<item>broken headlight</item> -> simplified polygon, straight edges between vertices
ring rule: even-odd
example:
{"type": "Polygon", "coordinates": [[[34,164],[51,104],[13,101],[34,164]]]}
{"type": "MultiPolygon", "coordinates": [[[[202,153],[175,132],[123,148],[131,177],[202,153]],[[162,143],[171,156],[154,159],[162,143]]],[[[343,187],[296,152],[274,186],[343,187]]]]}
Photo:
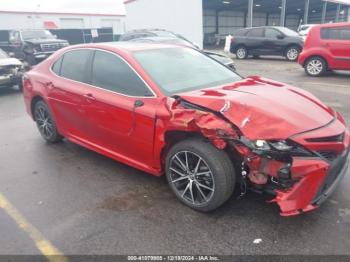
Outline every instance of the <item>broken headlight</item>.
{"type": "Polygon", "coordinates": [[[259,140],[251,141],[245,138],[241,138],[241,141],[249,148],[254,152],[258,154],[264,154],[272,156],[277,154],[284,155],[289,154],[287,155],[294,156],[313,156],[313,153],[307,149],[300,145],[292,141],[288,140],[259,140]]]}

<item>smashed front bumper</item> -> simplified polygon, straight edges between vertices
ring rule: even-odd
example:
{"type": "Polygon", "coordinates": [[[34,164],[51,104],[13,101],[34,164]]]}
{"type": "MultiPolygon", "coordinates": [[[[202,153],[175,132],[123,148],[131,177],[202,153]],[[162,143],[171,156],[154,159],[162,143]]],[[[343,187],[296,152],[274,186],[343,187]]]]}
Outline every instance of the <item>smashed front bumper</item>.
{"type": "Polygon", "coordinates": [[[15,74],[8,74],[0,75],[0,87],[5,86],[7,86],[13,84],[17,84],[21,81],[23,74],[22,72],[18,72],[15,74]]]}
{"type": "Polygon", "coordinates": [[[297,215],[304,212],[310,211],[315,209],[320,205],[332,194],[347,172],[349,164],[349,157],[350,147],[330,163],[322,159],[294,159],[293,164],[292,171],[296,176],[300,176],[300,180],[294,184],[291,188],[284,190],[276,190],[277,196],[270,202],[276,202],[280,208],[282,216],[288,216],[297,215]]]}

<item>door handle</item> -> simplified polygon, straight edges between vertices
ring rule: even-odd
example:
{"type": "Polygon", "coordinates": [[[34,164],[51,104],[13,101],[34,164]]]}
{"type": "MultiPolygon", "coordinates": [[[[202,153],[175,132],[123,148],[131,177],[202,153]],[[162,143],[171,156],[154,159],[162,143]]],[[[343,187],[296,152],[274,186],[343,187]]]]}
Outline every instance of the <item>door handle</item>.
{"type": "Polygon", "coordinates": [[[48,81],[44,83],[44,86],[49,89],[51,89],[55,88],[55,87],[52,81],[48,81]]]}
{"type": "Polygon", "coordinates": [[[89,93],[87,94],[85,94],[84,97],[86,100],[90,101],[94,101],[97,99],[92,95],[94,94],[89,93]]]}
{"type": "Polygon", "coordinates": [[[138,107],[142,107],[144,104],[145,103],[141,100],[135,100],[134,105],[134,110],[138,107]]]}

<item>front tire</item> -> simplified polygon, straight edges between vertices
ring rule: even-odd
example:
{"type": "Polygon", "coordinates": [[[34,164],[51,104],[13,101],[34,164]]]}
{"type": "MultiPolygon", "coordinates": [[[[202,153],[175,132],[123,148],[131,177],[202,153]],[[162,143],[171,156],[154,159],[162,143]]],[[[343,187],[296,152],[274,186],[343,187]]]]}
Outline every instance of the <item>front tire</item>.
{"type": "Polygon", "coordinates": [[[293,46],[289,47],[286,51],[285,56],[288,61],[297,61],[298,58],[301,51],[299,47],[295,46],[293,46]]]}
{"type": "Polygon", "coordinates": [[[235,184],[235,172],[234,167],[229,157],[225,152],[214,147],[211,143],[200,138],[194,138],[182,141],[173,146],[167,155],[166,162],[166,176],[170,187],[180,201],[195,210],[203,212],[208,212],[216,209],[229,199],[233,192],[235,184]]]}
{"type": "Polygon", "coordinates": [[[49,108],[45,102],[43,101],[39,101],[35,103],[34,108],[34,117],[39,131],[44,140],[50,143],[56,143],[62,140],[63,138],[59,133],[57,129],[55,121],[49,108]]]}
{"type": "Polygon", "coordinates": [[[243,46],[239,46],[236,51],[236,57],[239,59],[246,59],[248,56],[248,52],[247,48],[243,46]]]}
{"type": "Polygon", "coordinates": [[[315,77],[323,75],[327,70],[327,64],[325,60],[323,58],[319,57],[310,57],[306,62],[304,68],[305,72],[310,76],[315,77]]]}

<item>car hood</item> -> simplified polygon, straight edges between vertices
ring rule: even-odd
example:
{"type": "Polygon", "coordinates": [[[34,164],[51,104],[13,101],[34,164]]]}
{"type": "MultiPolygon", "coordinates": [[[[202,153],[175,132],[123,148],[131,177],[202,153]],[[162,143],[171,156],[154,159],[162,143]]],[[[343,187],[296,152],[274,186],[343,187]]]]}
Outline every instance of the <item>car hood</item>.
{"type": "Polygon", "coordinates": [[[304,90],[281,83],[258,77],[250,77],[243,80],[228,85],[188,92],[178,95],[186,101],[219,113],[242,131],[243,135],[250,139],[286,139],[293,135],[303,132],[318,128],[327,124],[334,120],[334,111],[308,92],[304,90]]]}
{"type": "Polygon", "coordinates": [[[56,39],[27,39],[29,40],[25,40],[25,42],[30,43],[35,45],[38,44],[49,44],[53,43],[52,44],[60,43],[64,43],[68,42],[66,40],[56,39]]]}
{"type": "Polygon", "coordinates": [[[4,59],[0,59],[0,66],[12,66],[10,65],[19,66],[23,64],[18,60],[19,59],[14,58],[2,58],[4,59]]]}

